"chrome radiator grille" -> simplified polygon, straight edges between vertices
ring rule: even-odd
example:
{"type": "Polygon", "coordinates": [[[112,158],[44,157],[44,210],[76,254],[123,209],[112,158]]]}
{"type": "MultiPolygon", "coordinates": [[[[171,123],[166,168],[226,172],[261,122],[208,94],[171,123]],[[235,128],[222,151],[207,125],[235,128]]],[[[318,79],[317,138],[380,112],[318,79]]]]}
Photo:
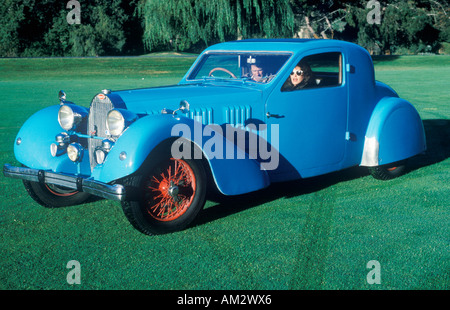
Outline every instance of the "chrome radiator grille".
{"type": "MultiPolygon", "coordinates": [[[[114,108],[112,102],[106,95],[100,94],[94,98],[91,104],[89,113],[88,122],[88,135],[100,137],[105,138],[107,137],[106,130],[106,121],[107,113],[114,108]]],[[[101,145],[102,139],[88,139],[88,143],[90,164],[91,170],[97,165],[94,152],[97,147],[101,145]]]]}

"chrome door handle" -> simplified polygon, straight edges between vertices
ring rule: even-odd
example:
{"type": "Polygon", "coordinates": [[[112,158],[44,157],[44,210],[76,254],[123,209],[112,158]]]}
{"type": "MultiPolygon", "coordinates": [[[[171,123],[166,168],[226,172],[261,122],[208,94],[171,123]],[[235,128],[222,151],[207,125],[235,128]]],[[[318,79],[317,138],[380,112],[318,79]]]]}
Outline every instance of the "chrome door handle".
{"type": "Polygon", "coordinates": [[[273,117],[274,118],[284,118],[284,115],[274,114],[272,114],[269,112],[266,113],[267,118],[273,117]]]}

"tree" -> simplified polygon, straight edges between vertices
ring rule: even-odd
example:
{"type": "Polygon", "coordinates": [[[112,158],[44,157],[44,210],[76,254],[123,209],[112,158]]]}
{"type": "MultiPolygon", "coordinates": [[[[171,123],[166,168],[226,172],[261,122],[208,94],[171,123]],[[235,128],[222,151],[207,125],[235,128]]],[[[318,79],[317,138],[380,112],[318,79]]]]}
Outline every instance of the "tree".
{"type": "Polygon", "coordinates": [[[97,0],[81,4],[81,24],[69,24],[66,19],[69,9],[65,8],[59,11],[53,18],[52,27],[44,34],[44,42],[46,51],[52,55],[63,56],[61,55],[74,56],[91,56],[120,54],[125,43],[125,36],[123,28],[123,24],[127,21],[127,17],[124,13],[121,0],[107,1],[109,0],[97,0]]]}
{"type": "Polygon", "coordinates": [[[138,11],[143,20],[144,28],[144,43],[148,50],[161,49],[186,50],[199,43],[204,47],[212,43],[241,38],[264,37],[291,37],[294,31],[293,16],[289,0],[191,0],[167,0],[163,2],[156,0],[145,0],[138,3],[138,11]]]}
{"type": "Polygon", "coordinates": [[[18,29],[20,25],[24,18],[23,4],[17,2],[13,0],[3,0],[0,5],[0,56],[5,56],[10,57],[17,56],[18,52],[19,41],[18,36],[18,29]]]}
{"type": "Polygon", "coordinates": [[[296,29],[297,27],[296,36],[302,38],[316,38],[331,39],[335,38],[335,31],[339,32],[343,32],[347,23],[345,19],[345,6],[342,1],[316,0],[293,0],[291,4],[295,17],[296,29]]]}
{"type": "Polygon", "coordinates": [[[441,1],[431,0],[426,2],[428,2],[430,7],[429,11],[429,15],[433,18],[433,26],[440,31],[440,41],[446,42],[450,42],[450,6],[448,0],[441,1]]]}
{"type": "Polygon", "coordinates": [[[395,53],[437,51],[439,44],[439,30],[434,27],[433,19],[430,10],[429,1],[410,0],[406,1],[399,0],[393,1],[379,1],[380,5],[381,20],[379,24],[370,24],[367,20],[367,15],[371,9],[366,7],[367,1],[360,0],[358,5],[347,5],[346,12],[347,10],[346,20],[349,26],[357,30],[357,43],[372,51],[378,47],[381,51],[395,53]]]}
{"type": "Polygon", "coordinates": [[[125,43],[125,31],[123,26],[128,18],[123,9],[125,1],[119,0],[94,0],[87,2],[81,1],[81,24],[68,24],[67,19],[70,9],[66,8],[67,1],[39,0],[5,0],[0,3],[0,12],[2,20],[2,27],[0,27],[1,41],[0,56],[90,56],[120,54],[125,43]]]}
{"type": "Polygon", "coordinates": [[[352,1],[328,0],[129,0],[79,0],[81,7],[81,24],[69,24],[66,18],[70,11],[66,6],[69,0],[2,0],[0,4],[0,57],[23,56],[86,56],[115,55],[127,53],[140,54],[146,50],[199,50],[214,43],[238,39],[253,38],[305,37],[341,39],[358,43],[371,51],[380,50],[394,53],[438,51],[441,41],[450,42],[450,19],[449,0],[356,0],[352,1]],[[367,17],[371,10],[368,3],[379,3],[381,23],[369,23],[367,17]]]}

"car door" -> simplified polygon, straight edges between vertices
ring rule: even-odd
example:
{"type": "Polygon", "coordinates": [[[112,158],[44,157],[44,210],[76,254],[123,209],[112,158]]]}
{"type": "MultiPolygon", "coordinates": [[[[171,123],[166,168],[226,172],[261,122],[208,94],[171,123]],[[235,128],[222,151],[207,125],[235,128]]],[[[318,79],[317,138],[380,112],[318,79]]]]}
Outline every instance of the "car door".
{"type": "MultiPolygon", "coordinates": [[[[280,154],[280,165],[273,174],[281,179],[292,179],[298,177],[308,177],[338,170],[344,158],[345,151],[347,116],[347,90],[343,68],[343,53],[338,50],[330,50],[325,52],[318,52],[306,54],[301,58],[301,64],[310,66],[314,82],[302,88],[291,90],[285,87],[292,75],[287,75],[283,78],[287,82],[282,87],[278,86],[273,90],[266,103],[266,120],[269,129],[278,126],[277,131],[272,130],[270,140],[278,139],[278,146],[280,154]]],[[[293,72],[298,63],[291,66],[289,73],[293,72]]]]}

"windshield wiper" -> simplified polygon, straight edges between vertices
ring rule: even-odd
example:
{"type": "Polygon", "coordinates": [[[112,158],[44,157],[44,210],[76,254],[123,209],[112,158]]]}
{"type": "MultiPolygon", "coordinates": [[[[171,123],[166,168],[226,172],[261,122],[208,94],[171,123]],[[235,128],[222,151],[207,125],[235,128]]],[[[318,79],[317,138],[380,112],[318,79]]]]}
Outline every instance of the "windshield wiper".
{"type": "Polygon", "coordinates": [[[220,81],[221,82],[229,82],[233,83],[240,82],[244,82],[250,79],[245,77],[243,78],[223,78],[219,77],[203,76],[202,78],[204,82],[220,81]]]}
{"type": "Polygon", "coordinates": [[[227,78],[223,78],[211,76],[203,76],[202,78],[205,82],[210,81],[227,81],[231,79],[227,78]]]}

